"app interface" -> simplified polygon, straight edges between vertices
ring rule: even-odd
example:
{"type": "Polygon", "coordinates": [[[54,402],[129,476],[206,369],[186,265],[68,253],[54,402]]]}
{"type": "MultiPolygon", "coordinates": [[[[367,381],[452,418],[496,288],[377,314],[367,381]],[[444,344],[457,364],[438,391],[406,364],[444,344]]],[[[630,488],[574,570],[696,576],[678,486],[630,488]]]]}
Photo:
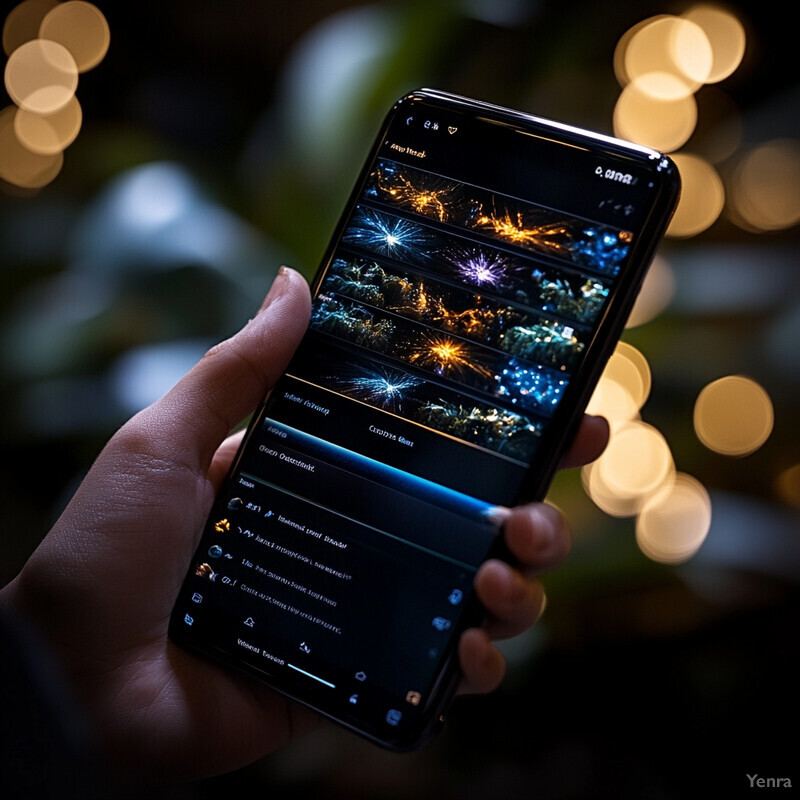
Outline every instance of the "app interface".
{"type": "Polygon", "coordinates": [[[470,598],[474,575],[495,540],[500,507],[513,503],[523,479],[588,347],[636,236],[653,183],[644,167],[598,158],[596,153],[456,112],[423,107],[397,117],[389,127],[324,266],[315,297],[309,332],[262,414],[226,494],[218,501],[178,606],[178,624],[268,677],[274,684],[385,738],[411,725],[424,710],[470,598]]]}

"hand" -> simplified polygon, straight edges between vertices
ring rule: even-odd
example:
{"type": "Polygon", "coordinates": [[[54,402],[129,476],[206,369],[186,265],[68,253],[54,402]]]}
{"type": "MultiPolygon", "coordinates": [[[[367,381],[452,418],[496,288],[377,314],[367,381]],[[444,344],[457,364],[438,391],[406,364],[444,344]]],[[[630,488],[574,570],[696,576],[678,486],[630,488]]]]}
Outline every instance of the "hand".
{"type": "MultiPolygon", "coordinates": [[[[545,503],[535,503],[513,509],[505,524],[506,544],[520,566],[516,569],[500,559],[484,562],[476,576],[476,590],[489,615],[484,628],[466,630],[460,641],[459,654],[464,679],[461,688],[461,693],[493,691],[500,684],[505,672],[505,659],[492,644],[492,639],[503,639],[518,635],[533,625],[544,611],[545,597],[541,583],[535,576],[559,564],[568,554],[570,547],[570,530],[566,518],[555,508],[545,503]]],[[[586,416],[583,420],[571,447],[561,462],[562,468],[576,467],[590,462],[600,455],[608,440],[608,426],[604,418],[586,416]]]]}
{"type": "MultiPolygon", "coordinates": [[[[173,389],[122,427],[101,453],[63,514],[16,578],[0,593],[0,601],[40,628],[95,724],[107,756],[123,767],[162,780],[191,780],[244,766],[318,725],[319,717],[245,678],[181,650],[167,639],[168,617],[216,493],[234,454],[236,441],[227,435],[254,408],[285,367],[307,325],[310,309],[309,289],[299,273],[282,268],[257,316],[235,336],[212,349],[173,389]]],[[[491,616],[486,629],[465,632],[460,649],[466,689],[483,692],[496,686],[502,675],[502,658],[490,643],[490,636],[514,635],[533,623],[542,608],[542,593],[538,584],[500,561],[484,564],[476,579],[478,591],[491,616]]],[[[509,519],[506,533],[512,551],[530,572],[552,566],[568,552],[567,522],[552,508],[539,504],[515,510],[509,519]]],[[[570,458],[579,463],[603,447],[603,435],[591,421],[581,430],[570,458]]]]}

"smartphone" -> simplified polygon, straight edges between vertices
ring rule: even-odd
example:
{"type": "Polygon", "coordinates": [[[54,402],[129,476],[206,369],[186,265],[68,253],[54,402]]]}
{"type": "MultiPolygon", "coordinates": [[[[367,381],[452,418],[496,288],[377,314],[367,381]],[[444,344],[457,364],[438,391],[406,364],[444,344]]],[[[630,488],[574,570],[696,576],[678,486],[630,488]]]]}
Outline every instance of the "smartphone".
{"type": "Polygon", "coordinates": [[[399,99],[384,121],[315,277],[310,326],[287,370],[255,414],[194,555],[171,619],[170,636],[186,648],[229,665],[386,748],[402,751],[417,747],[437,731],[459,681],[456,644],[463,629],[481,623],[482,611],[473,591],[474,575],[484,560],[502,551],[502,522],[509,505],[543,498],[607,359],[614,347],[679,196],[678,170],[666,156],[647,148],[438,90],[421,89],[399,99]]]}

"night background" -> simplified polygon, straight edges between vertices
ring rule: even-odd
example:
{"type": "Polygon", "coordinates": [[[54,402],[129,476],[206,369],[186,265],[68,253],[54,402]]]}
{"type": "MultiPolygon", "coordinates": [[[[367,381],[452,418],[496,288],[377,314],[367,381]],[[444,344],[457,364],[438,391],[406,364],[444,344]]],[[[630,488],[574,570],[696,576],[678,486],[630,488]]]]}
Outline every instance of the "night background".
{"type": "MultiPolygon", "coordinates": [[[[46,531],[107,438],[127,418],[165,391],[213,344],[235,331],[253,314],[281,263],[312,275],[378,125],[393,100],[416,86],[433,86],[611,134],[620,85],[613,62],[616,45],[634,25],[656,14],[681,14],[693,4],[508,0],[432,2],[98,2],[110,30],[110,49],[99,64],[81,76],[76,92],[84,122],[54,179],[34,190],[0,180],[0,356],[2,432],[3,584],[14,576],[46,531]]],[[[724,4],[743,23],[748,45],[733,75],[697,90],[697,127],[679,151],[711,162],[727,191],[725,208],[700,231],[668,237],[659,251],[669,277],[658,313],[622,337],[647,357],[653,383],[640,417],[664,435],[678,468],[704,485],[711,503],[711,523],[703,543],[679,563],[660,563],[637,545],[634,518],[604,513],[585,493],[579,471],[559,475],[550,497],[572,520],[573,554],[545,580],[548,610],[532,632],[504,644],[509,666],[505,683],[492,696],[459,698],[439,739],[418,754],[395,756],[329,727],[234,774],[163,791],[166,798],[202,798],[254,790],[270,797],[483,798],[646,798],[729,797],[750,791],[746,774],[800,780],[792,723],[797,714],[800,466],[797,402],[800,379],[800,276],[797,271],[800,168],[800,77],[784,5],[768,1],[724,4]],[[705,385],[727,375],[745,375],[764,388],[775,420],[767,439],[751,453],[727,456],[704,445],[692,425],[695,402],[705,385]],[[746,154],[775,141],[794,158],[773,181],[787,221],[764,230],[752,224],[730,198],[746,154]]],[[[18,4],[3,3],[2,19],[18,4]]]]}

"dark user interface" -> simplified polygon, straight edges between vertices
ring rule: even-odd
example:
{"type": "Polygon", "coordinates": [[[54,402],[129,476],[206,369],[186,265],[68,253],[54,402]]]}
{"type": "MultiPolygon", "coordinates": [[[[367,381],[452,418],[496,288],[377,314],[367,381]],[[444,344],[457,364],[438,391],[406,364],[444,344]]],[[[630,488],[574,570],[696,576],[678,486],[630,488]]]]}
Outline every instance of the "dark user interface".
{"type": "Polygon", "coordinates": [[[499,506],[510,505],[592,337],[641,222],[637,205],[650,191],[647,178],[588,151],[529,136],[454,111],[422,107],[398,116],[389,128],[329,256],[317,290],[309,332],[257,424],[225,495],[218,501],[175,612],[182,640],[202,639],[205,648],[240,661],[278,687],[385,739],[411,725],[424,709],[469,602],[474,574],[496,538],[499,506]]]}

